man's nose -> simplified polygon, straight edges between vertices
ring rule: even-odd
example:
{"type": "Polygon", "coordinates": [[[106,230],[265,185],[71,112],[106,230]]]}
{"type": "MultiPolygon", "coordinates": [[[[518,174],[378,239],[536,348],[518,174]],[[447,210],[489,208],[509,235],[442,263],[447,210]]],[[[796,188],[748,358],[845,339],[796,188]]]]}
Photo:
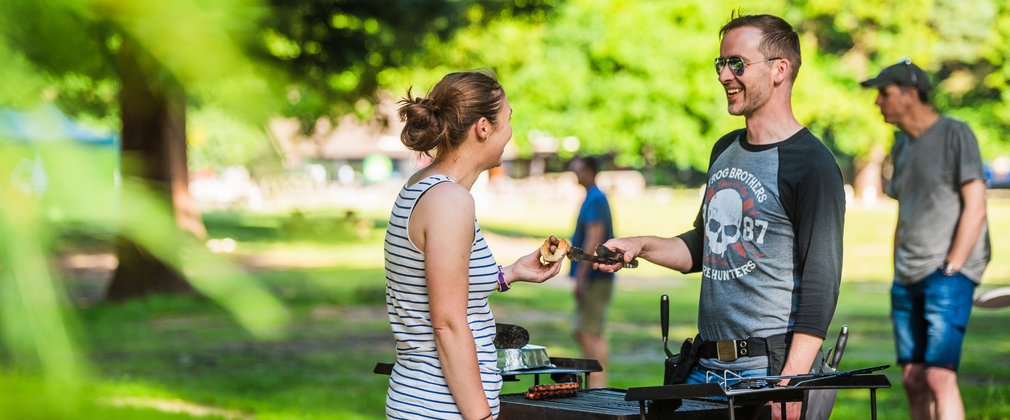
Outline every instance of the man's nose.
{"type": "Polygon", "coordinates": [[[718,72],[718,79],[721,81],[728,81],[732,80],[735,76],[732,71],[732,70],[728,64],[727,64],[722,66],[722,67],[718,72]]]}

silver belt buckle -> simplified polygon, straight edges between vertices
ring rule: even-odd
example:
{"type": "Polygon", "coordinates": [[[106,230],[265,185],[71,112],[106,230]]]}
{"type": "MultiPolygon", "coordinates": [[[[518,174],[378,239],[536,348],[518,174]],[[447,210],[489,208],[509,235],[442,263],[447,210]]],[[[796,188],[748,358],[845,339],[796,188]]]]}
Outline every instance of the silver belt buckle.
{"type": "Polygon", "coordinates": [[[720,340],[716,342],[716,347],[718,360],[725,362],[731,362],[737,360],[737,340],[720,340]]]}

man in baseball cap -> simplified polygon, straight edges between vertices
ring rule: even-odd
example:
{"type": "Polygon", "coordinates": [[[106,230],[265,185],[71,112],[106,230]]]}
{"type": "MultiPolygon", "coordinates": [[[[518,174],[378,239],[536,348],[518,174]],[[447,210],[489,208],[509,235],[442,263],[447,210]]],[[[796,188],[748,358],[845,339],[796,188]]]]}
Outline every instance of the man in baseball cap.
{"type": "Polygon", "coordinates": [[[903,366],[903,385],[909,402],[911,419],[929,419],[932,411],[939,418],[964,418],[964,409],[957,381],[957,374],[965,332],[972,305],[973,293],[990,259],[990,246],[986,220],[984,175],[977,139],[967,124],[939,113],[929,104],[928,95],[931,86],[927,74],[906,58],[860,84],[879,90],[875,103],[886,121],[899,127],[891,153],[894,170],[886,192],[899,203],[894,249],[894,281],[891,291],[891,310],[898,364],[903,366]]]}
{"type": "Polygon", "coordinates": [[[906,87],[912,87],[928,95],[931,88],[931,84],[927,73],[920,68],[909,59],[906,58],[895,64],[884,69],[876,77],[866,80],[860,84],[864,87],[869,87],[882,88],[890,84],[906,87]]]}

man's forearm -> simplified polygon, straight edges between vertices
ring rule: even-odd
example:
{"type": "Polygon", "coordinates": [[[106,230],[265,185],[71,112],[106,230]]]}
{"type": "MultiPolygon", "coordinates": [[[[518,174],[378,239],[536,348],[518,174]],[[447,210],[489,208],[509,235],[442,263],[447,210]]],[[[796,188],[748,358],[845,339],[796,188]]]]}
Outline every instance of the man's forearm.
{"type": "Polygon", "coordinates": [[[980,179],[962,185],[961,193],[963,205],[952,245],[947,255],[947,261],[958,270],[962,267],[969,257],[977,242],[978,238],[982,231],[986,219],[985,196],[985,184],[980,179]]]}
{"type": "Polygon", "coordinates": [[[823,343],[823,339],[819,337],[809,334],[797,332],[793,334],[792,340],[781,375],[792,375],[809,373],[814,362],[818,351],[823,343]]]}
{"type": "Polygon", "coordinates": [[[682,272],[686,272],[690,271],[693,263],[690,252],[683,240],[677,237],[669,238],[662,238],[654,236],[644,236],[636,238],[642,243],[642,250],[639,256],[653,263],[682,272]]]}

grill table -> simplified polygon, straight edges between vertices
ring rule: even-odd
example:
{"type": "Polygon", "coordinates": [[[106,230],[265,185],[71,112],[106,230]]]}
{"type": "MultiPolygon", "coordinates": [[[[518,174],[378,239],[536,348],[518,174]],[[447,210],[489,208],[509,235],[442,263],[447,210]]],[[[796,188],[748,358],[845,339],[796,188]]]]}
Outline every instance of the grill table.
{"type": "Polygon", "coordinates": [[[501,419],[559,420],[611,420],[656,419],[685,420],[753,418],[767,419],[771,417],[771,408],[765,404],[770,401],[803,401],[808,391],[821,390],[866,389],[870,391],[871,401],[871,417],[876,419],[876,389],[891,387],[885,375],[854,375],[820,379],[798,386],[779,388],[747,389],[725,391],[717,384],[674,385],[623,389],[612,388],[580,389],[576,397],[542,400],[528,400],[521,394],[507,394],[499,396],[501,403],[501,419]],[[723,397],[727,400],[712,400],[713,397],[723,397]]]}
{"type": "Polygon", "coordinates": [[[751,389],[736,389],[725,391],[716,383],[705,384],[674,385],[634,388],[628,390],[625,399],[639,402],[640,418],[677,418],[671,417],[655,416],[661,413],[668,413],[675,409],[677,402],[683,401],[686,406],[689,398],[700,398],[723,397],[728,400],[723,404],[723,414],[718,417],[734,420],[739,412],[739,406],[750,407],[763,406],[768,402],[802,402],[806,404],[807,391],[854,389],[866,389],[870,390],[871,418],[876,420],[876,389],[891,387],[885,375],[872,375],[866,374],[829,377],[808,381],[802,385],[786,387],[751,389]],[[738,406],[737,410],[727,409],[732,406],[738,406]]]}
{"type": "MultiPolygon", "coordinates": [[[[500,419],[546,420],[635,420],[641,417],[639,401],[626,401],[626,390],[614,388],[596,388],[594,389],[579,389],[577,397],[542,400],[528,400],[521,394],[507,394],[499,396],[501,404],[500,419]]],[[[673,415],[664,418],[673,419],[696,420],[725,418],[727,411],[726,403],[712,402],[697,400],[685,400],[673,415]]]]}

